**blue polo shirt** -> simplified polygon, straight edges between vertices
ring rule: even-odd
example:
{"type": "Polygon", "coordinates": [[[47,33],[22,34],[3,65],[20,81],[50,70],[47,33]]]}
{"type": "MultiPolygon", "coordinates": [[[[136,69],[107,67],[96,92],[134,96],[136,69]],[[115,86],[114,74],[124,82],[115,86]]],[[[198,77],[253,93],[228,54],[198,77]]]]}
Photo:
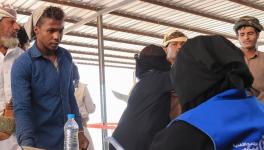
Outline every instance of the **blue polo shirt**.
{"type": "Polygon", "coordinates": [[[74,88],[72,82],[72,57],[68,51],[60,47],[58,47],[56,51],[58,65],[57,69],[51,61],[43,57],[35,43],[28,51],[20,56],[13,65],[11,75],[11,83],[13,96],[14,110],[16,122],[16,133],[19,145],[25,146],[29,146],[51,150],[63,150],[64,133],[63,130],[64,125],[67,120],[67,114],[70,113],[76,114],[76,120],[79,125],[79,128],[82,128],[81,120],[77,104],[74,95],[74,88]]]}

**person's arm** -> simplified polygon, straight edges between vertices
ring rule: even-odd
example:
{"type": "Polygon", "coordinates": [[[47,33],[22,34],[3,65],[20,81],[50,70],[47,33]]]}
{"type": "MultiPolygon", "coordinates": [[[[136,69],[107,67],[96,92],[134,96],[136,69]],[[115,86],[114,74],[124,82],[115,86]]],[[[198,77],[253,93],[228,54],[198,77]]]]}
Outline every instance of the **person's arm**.
{"type": "Polygon", "coordinates": [[[84,91],[84,99],[85,107],[88,113],[93,113],[94,112],[96,107],[92,100],[92,99],[88,90],[87,86],[85,84],[84,91]]]}
{"type": "Polygon", "coordinates": [[[77,124],[78,122],[79,128],[78,138],[79,140],[79,149],[82,150],[86,150],[88,148],[89,144],[89,142],[87,138],[85,137],[83,128],[82,124],[81,115],[80,115],[78,107],[75,96],[74,95],[74,88],[72,80],[70,83],[70,88],[69,86],[70,91],[69,92],[70,96],[70,100],[71,112],[75,114],[76,118],[75,117],[77,124]]]}
{"type": "Polygon", "coordinates": [[[176,94],[173,90],[171,93],[171,97],[170,110],[170,119],[172,120],[177,117],[181,114],[181,107],[178,96],[176,94]]]}
{"type": "Polygon", "coordinates": [[[71,109],[71,113],[75,114],[75,119],[79,126],[79,130],[83,130],[82,120],[81,117],[78,106],[76,100],[74,93],[74,88],[72,80],[70,83],[69,92],[69,98],[71,109]]]}
{"type": "Polygon", "coordinates": [[[27,62],[26,57],[21,57],[13,64],[11,72],[11,86],[13,99],[14,111],[16,126],[16,132],[18,144],[22,146],[30,146],[34,147],[35,145],[34,128],[34,122],[31,117],[32,112],[31,99],[31,71],[30,62],[27,62]]]}
{"type": "Polygon", "coordinates": [[[149,150],[164,150],[162,149],[171,150],[214,150],[214,146],[213,143],[207,135],[198,129],[187,123],[183,121],[177,121],[169,127],[166,128],[157,133],[153,139],[152,143],[149,150]]]}

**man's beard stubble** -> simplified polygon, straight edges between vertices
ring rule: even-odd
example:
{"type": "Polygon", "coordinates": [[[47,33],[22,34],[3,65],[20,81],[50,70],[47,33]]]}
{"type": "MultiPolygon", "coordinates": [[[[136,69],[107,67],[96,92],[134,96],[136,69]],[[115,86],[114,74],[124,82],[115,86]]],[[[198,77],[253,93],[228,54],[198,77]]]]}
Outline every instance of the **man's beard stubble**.
{"type": "Polygon", "coordinates": [[[5,37],[1,37],[0,40],[0,44],[5,47],[8,48],[13,48],[17,47],[19,42],[17,38],[13,37],[7,37],[9,38],[5,37]]]}

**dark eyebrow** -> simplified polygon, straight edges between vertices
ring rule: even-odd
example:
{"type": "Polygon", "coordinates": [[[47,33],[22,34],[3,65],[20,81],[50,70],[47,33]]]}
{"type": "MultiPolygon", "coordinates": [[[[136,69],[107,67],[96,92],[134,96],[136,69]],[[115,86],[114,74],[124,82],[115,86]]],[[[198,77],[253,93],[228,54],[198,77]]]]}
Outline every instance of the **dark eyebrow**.
{"type": "Polygon", "coordinates": [[[63,31],[64,30],[64,26],[63,28],[48,28],[48,30],[59,31],[63,31]]]}

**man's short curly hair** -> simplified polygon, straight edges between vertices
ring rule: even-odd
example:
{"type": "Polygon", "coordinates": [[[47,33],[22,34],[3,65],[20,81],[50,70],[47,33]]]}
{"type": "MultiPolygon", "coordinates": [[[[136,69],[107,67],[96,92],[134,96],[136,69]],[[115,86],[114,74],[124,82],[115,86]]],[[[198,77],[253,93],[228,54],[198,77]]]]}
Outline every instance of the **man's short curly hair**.
{"type": "Polygon", "coordinates": [[[39,20],[38,19],[37,25],[39,25],[43,24],[43,20],[44,18],[48,18],[60,21],[64,20],[65,14],[61,8],[52,6],[50,6],[46,8],[43,13],[39,20]]]}

